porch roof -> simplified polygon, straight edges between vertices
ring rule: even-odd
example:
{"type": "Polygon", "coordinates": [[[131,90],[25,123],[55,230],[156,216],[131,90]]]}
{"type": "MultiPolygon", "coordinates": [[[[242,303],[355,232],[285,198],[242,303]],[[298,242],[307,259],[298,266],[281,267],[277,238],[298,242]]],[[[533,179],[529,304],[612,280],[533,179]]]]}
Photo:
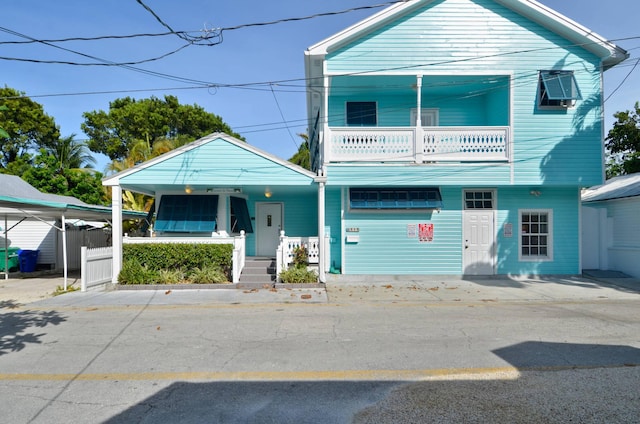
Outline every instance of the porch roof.
{"type": "Polygon", "coordinates": [[[265,193],[265,186],[273,190],[276,186],[281,191],[296,192],[314,189],[316,174],[285,160],[279,158],[224,133],[214,133],[134,167],[103,179],[103,184],[107,186],[119,186],[124,189],[154,196],[157,192],[170,193],[182,192],[219,193],[223,192],[234,193],[265,193]]]}

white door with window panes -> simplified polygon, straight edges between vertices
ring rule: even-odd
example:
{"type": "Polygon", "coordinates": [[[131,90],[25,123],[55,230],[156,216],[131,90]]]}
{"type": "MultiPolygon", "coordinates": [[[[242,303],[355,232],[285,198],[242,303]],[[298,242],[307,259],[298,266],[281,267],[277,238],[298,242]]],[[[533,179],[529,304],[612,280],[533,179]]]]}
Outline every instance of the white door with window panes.
{"type": "Polygon", "coordinates": [[[495,243],[496,239],[495,230],[495,190],[465,190],[463,194],[464,198],[463,225],[463,274],[470,275],[495,275],[495,254],[496,248],[495,243]]]}

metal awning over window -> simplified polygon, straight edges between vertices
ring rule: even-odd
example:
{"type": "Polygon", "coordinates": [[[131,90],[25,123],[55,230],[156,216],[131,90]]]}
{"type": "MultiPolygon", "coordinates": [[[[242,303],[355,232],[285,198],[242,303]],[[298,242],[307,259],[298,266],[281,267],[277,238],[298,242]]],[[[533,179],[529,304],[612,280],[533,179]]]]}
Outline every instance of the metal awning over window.
{"type": "Polygon", "coordinates": [[[582,98],[579,88],[575,79],[573,71],[541,71],[540,76],[544,89],[542,97],[546,97],[549,100],[558,100],[562,101],[575,100],[581,100],[582,98]]]}
{"type": "Polygon", "coordinates": [[[400,188],[350,188],[350,205],[351,209],[441,209],[443,205],[441,194],[439,188],[435,187],[404,187],[400,188]]]}
{"type": "Polygon", "coordinates": [[[155,224],[155,230],[161,232],[182,232],[191,233],[214,232],[216,227],[216,223],[218,200],[218,195],[163,195],[161,198],[157,218],[155,224]]]}

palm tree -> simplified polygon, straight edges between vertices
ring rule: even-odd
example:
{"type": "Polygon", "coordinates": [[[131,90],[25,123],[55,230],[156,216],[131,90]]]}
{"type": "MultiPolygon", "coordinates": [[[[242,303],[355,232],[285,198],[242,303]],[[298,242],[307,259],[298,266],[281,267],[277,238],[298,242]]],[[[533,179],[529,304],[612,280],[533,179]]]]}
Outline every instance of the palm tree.
{"type": "MultiPolygon", "coordinates": [[[[120,172],[130,168],[138,164],[154,158],[174,149],[175,145],[174,141],[170,139],[161,139],[157,140],[152,144],[148,140],[137,140],[131,147],[127,156],[121,160],[115,160],[110,163],[108,167],[108,171],[120,172]]],[[[148,212],[153,202],[153,198],[139,193],[135,193],[125,190],[123,194],[123,206],[125,209],[148,212]]]]}
{"type": "Polygon", "coordinates": [[[58,142],[52,147],[46,149],[48,154],[52,156],[56,159],[57,166],[57,170],[60,174],[65,170],[69,170],[92,169],[96,163],[96,159],[91,155],[87,145],[83,142],[75,139],[76,133],[69,136],[59,138],[58,142]]]}
{"type": "Polygon", "coordinates": [[[304,140],[299,147],[297,152],[289,159],[289,161],[304,168],[309,170],[311,169],[310,160],[310,153],[309,149],[308,136],[307,134],[299,133],[298,136],[304,140]]]}

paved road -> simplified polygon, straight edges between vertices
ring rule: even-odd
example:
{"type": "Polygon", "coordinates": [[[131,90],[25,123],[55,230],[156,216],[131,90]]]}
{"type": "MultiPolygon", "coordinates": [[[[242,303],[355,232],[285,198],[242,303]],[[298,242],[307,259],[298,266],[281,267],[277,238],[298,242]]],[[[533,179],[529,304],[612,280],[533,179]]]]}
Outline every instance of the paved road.
{"type": "Polygon", "coordinates": [[[25,305],[4,300],[0,314],[0,422],[21,423],[103,422],[112,423],[259,423],[536,422],[627,423],[640,421],[640,296],[634,285],[610,285],[589,280],[553,279],[544,281],[464,280],[424,281],[409,279],[331,284],[315,298],[302,299],[303,291],[267,291],[231,294],[191,291],[167,293],[163,291],[71,293],[25,305]]]}

